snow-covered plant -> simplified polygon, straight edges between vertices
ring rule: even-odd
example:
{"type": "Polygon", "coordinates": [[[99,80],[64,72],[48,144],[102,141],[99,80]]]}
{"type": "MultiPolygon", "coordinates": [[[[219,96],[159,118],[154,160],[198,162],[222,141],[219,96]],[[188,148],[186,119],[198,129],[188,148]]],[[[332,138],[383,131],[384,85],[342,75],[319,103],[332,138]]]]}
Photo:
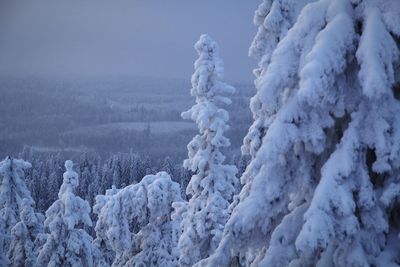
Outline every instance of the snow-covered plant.
{"type": "Polygon", "coordinates": [[[171,219],[172,207],[172,202],[181,202],[180,189],[179,184],[173,182],[168,174],[164,172],[159,172],[158,174],[145,176],[140,183],[130,185],[122,189],[115,191],[110,191],[104,196],[100,196],[96,197],[96,204],[94,210],[98,214],[98,218],[95,230],[99,241],[104,242],[115,252],[115,258],[112,266],[178,266],[178,257],[177,246],[180,230],[179,225],[179,221],[171,219]]]}
{"type": "Polygon", "coordinates": [[[22,199],[22,209],[20,213],[20,221],[12,229],[12,238],[10,246],[8,253],[8,258],[13,266],[25,266],[30,267],[35,265],[37,256],[37,246],[40,245],[40,240],[45,236],[43,232],[43,226],[44,216],[39,213],[35,213],[33,209],[34,202],[29,199],[22,199]]]}
{"type": "Polygon", "coordinates": [[[92,239],[86,231],[80,227],[87,226],[91,226],[92,223],[89,215],[90,211],[90,207],[87,201],[86,201],[74,195],[79,182],[78,175],[73,169],[73,162],[68,159],[65,163],[66,172],[63,175],[63,182],[58,194],[59,199],[52,204],[46,212],[45,226],[49,232],[46,242],[41,249],[38,256],[38,266],[93,266],[97,258],[99,253],[97,249],[92,243],[92,239]]]}
{"type": "Polygon", "coordinates": [[[0,232],[1,238],[0,251],[3,251],[4,256],[7,252],[9,247],[11,235],[11,230],[19,220],[22,206],[22,201],[25,197],[29,201],[33,202],[29,191],[23,179],[25,169],[31,168],[31,164],[20,159],[16,159],[8,157],[0,163],[0,216],[1,220],[0,225],[0,232]]]}
{"type": "MultiPolygon", "coordinates": [[[[102,256],[103,263],[102,266],[111,266],[114,260],[115,256],[115,251],[111,248],[111,243],[107,241],[107,224],[105,224],[105,220],[97,220],[95,228],[96,233],[96,237],[93,242],[100,252],[102,256]]],[[[114,184],[111,189],[106,190],[106,195],[99,195],[95,197],[96,203],[93,207],[93,212],[99,215],[102,208],[106,205],[108,200],[119,191],[114,184]]]]}
{"type": "Polygon", "coordinates": [[[244,186],[232,208],[232,214],[225,227],[222,239],[215,253],[199,265],[228,266],[238,261],[245,265],[256,266],[389,266],[400,262],[399,245],[399,222],[398,218],[400,189],[400,116],[399,87],[400,4],[398,0],[373,0],[369,1],[335,0],[265,0],[256,12],[255,21],[259,29],[250,51],[260,62],[255,81],[257,92],[250,102],[254,120],[244,141],[243,152],[250,154],[253,159],[240,179],[244,186]]]}
{"type": "Polygon", "coordinates": [[[179,241],[180,261],[181,266],[190,266],[209,255],[214,251],[220,240],[223,228],[228,218],[228,207],[235,190],[237,168],[232,165],[223,164],[225,158],[220,149],[228,147],[231,143],[223,134],[228,128],[229,113],[218,106],[222,104],[231,104],[230,99],[226,96],[234,92],[234,88],[223,82],[223,62],[219,57],[218,44],[207,35],[202,35],[199,41],[194,45],[199,57],[194,64],[195,70],[191,80],[192,84],[191,95],[196,98],[196,104],[190,109],[182,114],[183,119],[190,119],[196,122],[200,132],[188,145],[188,158],[184,162],[184,167],[194,173],[185,192],[191,197],[182,216],[182,234],[179,241]]]}

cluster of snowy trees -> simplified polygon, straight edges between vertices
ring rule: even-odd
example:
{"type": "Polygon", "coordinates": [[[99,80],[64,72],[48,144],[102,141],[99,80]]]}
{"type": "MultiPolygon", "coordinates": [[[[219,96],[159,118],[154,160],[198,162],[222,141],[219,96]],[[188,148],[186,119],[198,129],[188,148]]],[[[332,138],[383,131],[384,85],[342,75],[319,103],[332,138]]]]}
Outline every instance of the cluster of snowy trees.
{"type": "MultiPolygon", "coordinates": [[[[76,194],[90,203],[90,205],[94,205],[95,198],[98,194],[102,194],[113,185],[117,188],[121,188],[131,184],[139,182],[146,174],[153,174],[162,171],[167,172],[173,180],[179,183],[183,193],[191,177],[191,171],[182,167],[182,159],[168,156],[160,159],[157,159],[131,151],[128,153],[119,153],[110,155],[107,159],[102,159],[99,153],[92,152],[84,153],[76,156],[72,154],[72,159],[74,163],[74,169],[78,173],[80,182],[76,189],[76,194]]],[[[44,213],[57,198],[58,190],[62,183],[62,175],[64,171],[64,163],[68,156],[61,153],[40,153],[36,152],[29,147],[25,147],[23,151],[18,156],[31,163],[32,167],[26,170],[24,179],[35,203],[35,207],[38,212],[44,213]],[[44,184],[48,185],[45,187],[41,186],[44,184]]],[[[249,157],[243,156],[234,156],[229,158],[230,163],[237,166],[239,174],[243,173],[249,157]]]]}
{"type": "MultiPolygon", "coordinates": [[[[77,195],[86,200],[93,206],[95,198],[98,194],[103,193],[113,185],[119,188],[135,183],[139,182],[145,175],[155,173],[162,170],[167,172],[177,181],[183,186],[188,183],[191,174],[183,168],[182,164],[178,165],[175,158],[167,157],[156,161],[147,156],[143,156],[135,152],[113,154],[108,158],[103,160],[98,153],[86,153],[74,158],[75,171],[78,173],[80,182],[76,190],[77,195]]],[[[64,169],[65,156],[59,153],[49,154],[41,154],[33,152],[29,149],[25,149],[19,156],[32,163],[32,168],[25,171],[25,180],[36,203],[36,207],[39,212],[45,212],[50,205],[57,199],[57,192],[62,183],[62,176],[64,169]],[[47,183],[47,188],[41,185],[47,183]]]]}
{"type": "Polygon", "coordinates": [[[179,184],[172,181],[170,176],[165,172],[145,176],[140,182],[121,189],[114,188],[107,190],[106,194],[97,196],[94,211],[98,216],[95,239],[85,230],[92,225],[90,203],[76,195],[76,189],[79,183],[79,176],[73,169],[73,163],[69,159],[65,163],[65,171],[63,175],[63,181],[58,192],[58,198],[47,210],[44,217],[41,213],[36,213],[33,208],[34,202],[26,185],[23,180],[24,171],[32,165],[22,160],[8,157],[0,163],[1,186],[0,191],[0,232],[0,266],[27,266],[108,266],[112,264],[116,266],[162,266],[172,266],[177,259],[177,242],[180,231],[179,221],[172,219],[172,202],[183,202],[179,184]]]}
{"type": "MultiPolygon", "coordinates": [[[[257,92],[249,104],[255,120],[244,139],[242,152],[252,158],[242,175],[234,165],[226,164],[223,149],[230,145],[224,134],[228,127],[228,113],[221,106],[229,104],[234,88],[223,82],[223,66],[216,43],[206,34],[194,45],[199,56],[191,82],[196,104],[181,116],[196,122],[199,132],[188,145],[188,157],[182,166],[192,175],[182,196],[182,187],[167,172],[141,173],[143,178],[121,182],[118,187],[108,184],[90,203],[76,195],[80,179],[71,161],[65,161],[65,170],[57,198],[43,215],[34,211],[34,201],[22,177],[31,164],[21,160],[6,158],[0,165],[0,265],[11,263],[20,266],[280,266],[398,266],[400,262],[400,117],[400,2],[396,0],[264,0],[255,13],[255,20],[258,30],[249,53],[259,61],[259,68],[255,70],[257,92]],[[91,205],[97,221],[91,236],[88,231],[92,223],[91,205]]],[[[93,176],[87,190],[101,178],[93,176]]],[[[115,177],[113,172],[105,177],[115,177]]]]}
{"type": "MultiPolygon", "coordinates": [[[[192,94],[196,99],[196,105],[182,114],[183,118],[194,120],[198,124],[199,132],[188,145],[189,158],[182,164],[187,174],[193,174],[187,187],[187,196],[182,197],[181,187],[165,170],[152,176],[150,166],[143,171],[141,160],[136,156],[122,159],[117,156],[105,164],[104,182],[100,176],[95,176],[97,164],[92,164],[95,170],[90,169],[86,157],[81,163],[83,182],[82,191],[86,190],[90,203],[77,195],[80,182],[78,173],[74,171],[72,161],[66,160],[60,185],[57,184],[61,169],[57,167],[48,171],[48,178],[32,185],[35,194],[40,195],[47,189],[47,193],[58,191],[57,197],[47,209],[44,217],[40,212],[36,213],[33,208],[35,203],[24,181],[25,172],[33,166],[29,162],[8,157],[0,164],[1,185],[0,190],[0,212],[2,212],[0,257],[3,265],[10,264],[20,266],[170,266],[184,265],[190,266],[211,254],[219,244],[223,228],[228,218],[228,207],[237,187],[236,177],[237,167],[224,164],[225,157],[220,150],[229,146],[229,140],[223,135],[228,127],[228,112],[218,106],[231,103],[227,96],[234,92],[234,88],[222,82],[223,74],[223,65],[218,53],[218,45],[208,36],[203,34],[195,46],[199,56],[192,79],[192,94]],[[93,237],[89,233],[88,229],[93,226],[91,210],[92,205],[96,220],[93,237]],[[98,194],[93,202],[93,194],[102,190],[101,186],[108,187],[104,195],[98,194]],[[188,195],[191,200],[185,202],[188,195]]],[[[171,173],[175,170],[167,159],[162,167],[171,173]]],[[[31,172],[29,182],[40,176],[31,172]]],[[[59,157],[52,157],[49,161],[60,162],[59,157]]]]}

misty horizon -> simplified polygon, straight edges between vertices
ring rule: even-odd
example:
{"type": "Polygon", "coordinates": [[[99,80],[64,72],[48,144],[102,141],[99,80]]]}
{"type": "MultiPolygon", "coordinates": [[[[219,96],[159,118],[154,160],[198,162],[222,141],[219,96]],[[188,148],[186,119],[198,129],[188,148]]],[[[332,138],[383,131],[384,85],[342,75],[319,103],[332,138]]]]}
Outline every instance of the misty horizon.
{"type": "Polygon", "coordinates": [[[225,79],[234,82],[249,82],[253,80],[252,69],[256,68],[256,61],[248,57],[248,48],[256,31],[252,21],[255,9],[259,3],[254,0],[232,4],[227,0],[216,2],[209,0],[199,3],[174,0],[165,5],[160,1],[120,1],[114,2],[100,1],[92,2],[64,1],[53,3],[47,0],[42,0],[32,3],[27,2],[21,3],[3,1],[0,5],[0,74],[14,76],[63,77],[129,76],[184,79],[189,80],[193,70],[193,63],[197,56],[192,46],[201,34],[208,33],[219,43],[221,56],[225,64],[225,79]]]}

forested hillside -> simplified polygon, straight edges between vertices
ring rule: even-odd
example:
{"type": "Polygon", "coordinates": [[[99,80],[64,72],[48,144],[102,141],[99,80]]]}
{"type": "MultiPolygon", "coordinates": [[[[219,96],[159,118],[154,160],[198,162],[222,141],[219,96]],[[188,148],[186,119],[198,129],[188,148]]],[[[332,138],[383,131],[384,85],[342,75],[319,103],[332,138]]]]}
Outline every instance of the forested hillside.
{"type": "MultiPolygon", "coordinates": [[[[1,77],[0,82],[0,93],[2,97],[0,124],[0,156],[17,155],[26,145],[38,152],[61,152],[67,155],[74,155],[84,152],[97,152],[103,157],[107,157],[114,153],[132,151],[159,159],[167,156],[182,161],[185,155],[185,147],[195,131],[195,124],[183,121],[180,117],[181,112],[191,106],[193,102],[189,95],[190,83],[184,80],[129,77],[108,78],[102,77],[51,79],[36,77],[21,79],[13,77],[1,77]]],[[[231,110],[231,128],[228,133],[232,140],[234,151],[238,154],[242,139],[251,120],[251,115],[248,109],[249,98],[255,90],[250,84],[235,84],[237,91],[233,98],[235,108],[231,110]]]]}

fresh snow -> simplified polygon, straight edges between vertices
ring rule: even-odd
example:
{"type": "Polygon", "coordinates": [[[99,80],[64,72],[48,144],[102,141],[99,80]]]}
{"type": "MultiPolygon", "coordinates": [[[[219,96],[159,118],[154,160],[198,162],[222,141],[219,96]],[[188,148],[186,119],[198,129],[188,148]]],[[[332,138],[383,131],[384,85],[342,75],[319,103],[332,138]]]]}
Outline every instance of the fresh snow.
{"type": "MultiPolygon", "coordinates": [[[[170,267],[213,266],[293,266],[400,266],[400,228],[399,211],[400,189],[400,0],[263,0],[255,12],[254,20],[257,30],[248,54],[259,62],[254,72],[256,93],[249,102],[254,121],[243,140],[241,160],[237,164],[243,171],[246,160],[251,159],[239,180],[237,167],[225,163],[224,152],[229,149],[230,141],[225,135],[229,127],[229,114],[225,109],[236,89],[223,81],[224,68],[217,43],[207,34],[202,35],[194,47],[198,55],[191,80],[194,105],[181,114],[185,121],[114,123],[78,128],[66,134],[82,133],[93,135],[106,132],[111,135],[122,129],[158,133],[161,139],[167,133],[186,130],[198,132],[187,146],[188,156],[177,173],[169,157],[159,164],[165,171],[154,174],[149,158],[140,159],[136,154],[115,154],[102,165],[100,157],[92,160],[97,163],[91,165],[87,154],[83,154],[77,172],[71,160],[65,161],[65,173],[59,155],[43,161],[33,158],[33,163],[48,166],[29,172],[31,164],[21,159],[7,158],[0,162],[0,266],[105,266],[122,267],[165,266],[170,267]],[[36,185],[32,191],[35,198],[45,192],[50,195],[36,205],[25,182],[36,185]],[[45,216],[34,211],[47,209],[45,216]],[[100,166],[104,166],[103,176],[98,174],[100,166]]],[[[130,106],[110,100],[106,103],[115,108],[128,110],[130,106]]],[[[160,96],[154,91],[152,104],[157,105],[160,96]]],[[[191,104],[180,96],[179,104],[186,107],[191,104]]]]}
{"type": "Polygon", "coordinates": [[[199,56],[194,65],[195,71],[192,77],[192,86],[191,93],[196,99],[196,104],[187,111],[182,113],[183,119],[190,119],[196,122],[199,129],[199,134],[195,136],[188,145],[188,156],[183,165],[194,173],[185,192],[190,198],[185,207],[179,206],[176,211],[182,218],[181,227],[183,231],[179,241],[180,257],[179,261],[181,266],[190,266],[202,259],[212,254],[220,241],[222,231],[228,217],[228,207],[235,190],[237,170],[235,166],[223,164],[225,158],[220,149],[228,147],[230,143],[223,133],[229,128],[227,124],[229,116],[227,111],[218,106],[222,104],[231,104],[230,98],[226,97],[234,92],[234,88],[222,81],[223,75],[223,63],[219,57],[218,44],[207,35],[202,35],[199,41],[194,45],[199,56]]]}
{"type": "Polygon", "coordinates": [[[399,48],[398,19],[400,15],[399,0],[371,1],[323,0],[319,1],[265,0],[256,12],[255,19],[258,31],[249,53],[259,61],[259,68],[255,71],[257,92],[251,101],[254,122],[244,140],[242,151],[253,157],[241,179],[243,187],[232,206],[232,213],[224,229],[222,239],[215,253],[198,264],[202,266],[229,266],[239,262],[246,266],[391,266],[399,262],[398,237],[399,233],[398,220],[394,214],[398,211],[400,156],[400,105],[392,91],[399,76],[399,48]]]}

